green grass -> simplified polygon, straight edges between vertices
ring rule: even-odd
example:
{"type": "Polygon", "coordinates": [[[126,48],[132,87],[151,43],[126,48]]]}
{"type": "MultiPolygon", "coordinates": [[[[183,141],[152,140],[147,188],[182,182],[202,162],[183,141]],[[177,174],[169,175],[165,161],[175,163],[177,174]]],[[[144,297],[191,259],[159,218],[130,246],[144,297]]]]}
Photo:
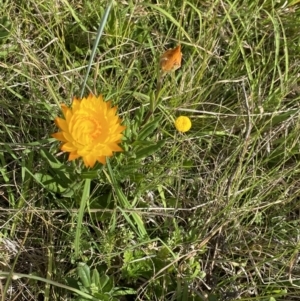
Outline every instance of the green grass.
{"type": "Polygon", "coordinates": [[[81,167],[80,160],[69,163],[50,134],[58,131],[53,121],[60,114],[60,103],[70,104],[73,97],[80,94],[97,29],[107,5],[106,1],[0,0],[0,191],[0,300],[165,300],[179,301],[250,300],[300,300],[299,242],[300,150],[299,138],[300,10],[299,1],[184,1],[116,1],[112,8],[88,78],[85,93],[102,94],[116,105],[127,129],[123,146],[126,151],[113,157],[105,167],[98,165],[90,170],[81,167]],[[160,104],[150,119],[148,131],[142,131],[143,120],[150,109],[150,99],[155,92],[158,63],[161,53],[181,43],[183,58],[182,68],[164,78],[160,104]],[[192,129],[183,135],[175,131],[174,120],[178,115],[188,115],[192,121],[192,129]]]}

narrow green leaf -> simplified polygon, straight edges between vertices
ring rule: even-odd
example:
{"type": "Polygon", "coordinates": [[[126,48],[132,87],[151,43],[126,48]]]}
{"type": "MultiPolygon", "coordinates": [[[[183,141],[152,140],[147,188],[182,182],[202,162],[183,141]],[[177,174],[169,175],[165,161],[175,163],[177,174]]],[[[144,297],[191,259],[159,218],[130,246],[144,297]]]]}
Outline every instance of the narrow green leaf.
{"type": "Polygon", "coordinates": [[[165,145],[165,140],[161,140],[154,145],[149,146],[137,151],[136,154],[136,158],[134,159],[138,160],[149,156],[156,152],[165,145]]]}
{"type": "MultiPolygon", "coordinates": [[[[132,206],[123,192],[120,188],[117,182],[113,172],[108,158],[107,161],[107,166],[109,175],[104,172],[106,174],[107,178],[113,187],[115,191],[118,198],[119,203],[121,204],[124,209],[132,208],[132,206]]],[[[147,232],[144,226],[144,224],[140,216],[135,212],[133,212],[129,215],[123,211],[121,212],[134,230],[141,238],[145,238],[147,236],[147,232]],[[135,222],[135,224],[132,222],[131,217],[135,222]]]]}
{"type": "Polygon", "coordinates": [[[114,291],[113,295],[115,296],[119,296],[134,295],[138,292],[137,291],[131,288],[115,288],[114,291]]]}
{"type": "Polygon", "coordinates": [[[141,123],[143,120],[144,112],[145,110],[143,105],[139,106],[141,107],[136,111],[135,117],[138,124],[142,124],[141,123]]]}
{"type": "Polygon", "coordinates": [[[155,92],[153,91],[151,91],[150,94],[150,111],[153,112],[154,112],[156,104],[155,92]]]}
{"type": "Polygon", "coordinates": [[[92,273],[92,283],[96,285],[97,287],[101,287],[100,276],[98,271],[96,270],[98,269],[94,269],[92,273]]]}
{"type": "Polygon", "coordinates": [[[89,31],[88,30],[83,24],[77,15],[76,12],[72,7],[67,0],[63,0],[64,3],[69,10],[73,17],[79,25],[81,29],[85,32],[89,31]]]}
{"type": "Polygon", "coordinates": [[[155,10],[159,11],[161,13],[175,25],[178,29],[180,31],[184,34],[188,41],[192,42],[191,39],[190,35],[186,32],[182,26],[170,13],[163,9],[160,5],[156,5],[145,2],[144,1],[143,5],[148,6],[155,10]]]}
{"type": "Polygon", "coordinates": [[[75,257],[78,258],[80,253],[80,241],[82,224],[83,216],[85,211],[86,205],[90,195],[90,188],[91,180],[86,178],[80,204],[80,208],[78,213],[78,217],[76,231],[75,239],[74,243],[75,249],[75,257]]]}
{"type": "Polygon", "coordinates": [[[0,42],[7,38],[11,33],[12,24],[11,23],[7,17],[8,16],[4,16],[4,17],[0,19],[0,42]]]}
{"type": "Polygon", "coordinates": [[[98,28],[96,39],[95,39],[92,51],[88,65],[88,67],[84,80],[81,91],[80,97],[82,98],[83,96],[86,84],[90,71],[96,52],[99,42],[103,32],[104,27],[107,22],[108,17],[113,3],[113,0],[111,0],[109,4],[108,4],[103,17],[102,18],[98,28]]]}
{"type": "Polygon", "coordinates": [[[140,164],[129,164],[131,165],[126,165],[122,167],[120,171],[120,175],[123,177],[125,176],[134,174],[136,171],[137,170],[141,167],[140,164]]]}
{"type": "Polygon", "coordinates": [[[138,135],[138,140],[142,141],[146,139],[149,135],[153,133],[156,128],[157,128],[160,121],[161,121],[162,115],[155,117],[154,120],[145,125],[138,135]]]}
{"type": "Polygon", "coordinates": [[[90,180],[96,179],[98,178],[98,174],[99,170],[88,170],[90,171],[85,171],[80,174],[82,175],[80,175],[82,179],[92,179],[90,180]]]}

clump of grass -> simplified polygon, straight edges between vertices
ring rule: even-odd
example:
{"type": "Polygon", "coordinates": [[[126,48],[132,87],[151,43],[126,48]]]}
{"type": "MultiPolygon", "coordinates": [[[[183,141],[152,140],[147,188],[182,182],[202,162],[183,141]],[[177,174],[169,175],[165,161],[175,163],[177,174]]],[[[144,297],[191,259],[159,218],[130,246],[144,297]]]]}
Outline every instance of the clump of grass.
{"type": "Polygon", "coordinates": [[[248,3],[229,1],[225,2],[165,1],[158,4],[136,1],[113,4],[86,86],[86,92],[102,93],[116,105],[127,126],[124,143],[125,152],[114,157],[108,165],[91,170],[79,170],[78,165],[68,163],[49,136],[56,131],[53,119],[58,114],[60,102],[69,105],[73,96],[79,96],[98,23],[103,15],[105,4],[93,1],[83,2],[49,1],[45,3],[30,0],[2,2],[0,10],[4,18],[0,19],[1,93],[0,180],[1,188],[0,287],[2,300],[79,300],[123,300],[296,300],[299,293],[298,242],[299,216],[299,88],[299,9],[298,4],[268,1],[248,3]],[[178,44],[182,45],[183,65],[174,73],[164,77],[158,106],[144,126],[144,120],[154,96],[160,54],[178,44]],[[180,115],[189,116],[193,124],[191,130],[183,134],[176,132],[173,121],[180,115]]]}

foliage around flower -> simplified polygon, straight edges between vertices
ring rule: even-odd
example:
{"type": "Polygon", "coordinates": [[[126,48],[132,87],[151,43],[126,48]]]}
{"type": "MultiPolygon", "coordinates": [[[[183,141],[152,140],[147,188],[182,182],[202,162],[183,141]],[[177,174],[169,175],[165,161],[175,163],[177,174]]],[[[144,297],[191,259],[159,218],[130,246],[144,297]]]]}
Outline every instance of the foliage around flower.
{"type": "Polygon", "coordinates": [[[121,125],[122,121],[116,113],[118,107],[112,107],[110,101],[105,101],[101,95],[97,97],[92,94],[81,99],[74,98],[70,109],[64,104],[60,105],[65,119],[55,117],[55,123],[61,131],[53,134],[51,136],[62,142],[61,146],[61,150],[70,153],[68,159],[70,161],[82,157],[86,167],[93,167],[97,161],[103,164],[106,164],[106,157],[112,157],[114,152],[120,152],[124,150],[119,145],[123,136],[122,133],[126,127],[121,125]]]}

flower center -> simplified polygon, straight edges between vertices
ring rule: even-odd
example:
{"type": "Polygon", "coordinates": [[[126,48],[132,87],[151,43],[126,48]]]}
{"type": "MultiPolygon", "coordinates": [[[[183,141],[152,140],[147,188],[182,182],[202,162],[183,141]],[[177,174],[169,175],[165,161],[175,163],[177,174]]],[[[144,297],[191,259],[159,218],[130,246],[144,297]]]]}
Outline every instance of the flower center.
{"type": "Polygon", "coordinates": [[[96,140],[101,134],[102,130],[102,128],[98,121],[93,118],[89,117],[90,118],[87,118],[83,124],[83,125],[85,128],[83,131],[83,133],[89,136],[92,140],[96,140]]]}
{"type": "Polygon", "coordinates": [[[77,142],[83,145],[89,145],[94,143],[100,136],[102,132],[102,127],[101,123],[97,119],[92,116],[80,116],[82,117],[77,119],[77,125],[75,125],[74,130],[75,137],[73,136],[77,142]]]}

